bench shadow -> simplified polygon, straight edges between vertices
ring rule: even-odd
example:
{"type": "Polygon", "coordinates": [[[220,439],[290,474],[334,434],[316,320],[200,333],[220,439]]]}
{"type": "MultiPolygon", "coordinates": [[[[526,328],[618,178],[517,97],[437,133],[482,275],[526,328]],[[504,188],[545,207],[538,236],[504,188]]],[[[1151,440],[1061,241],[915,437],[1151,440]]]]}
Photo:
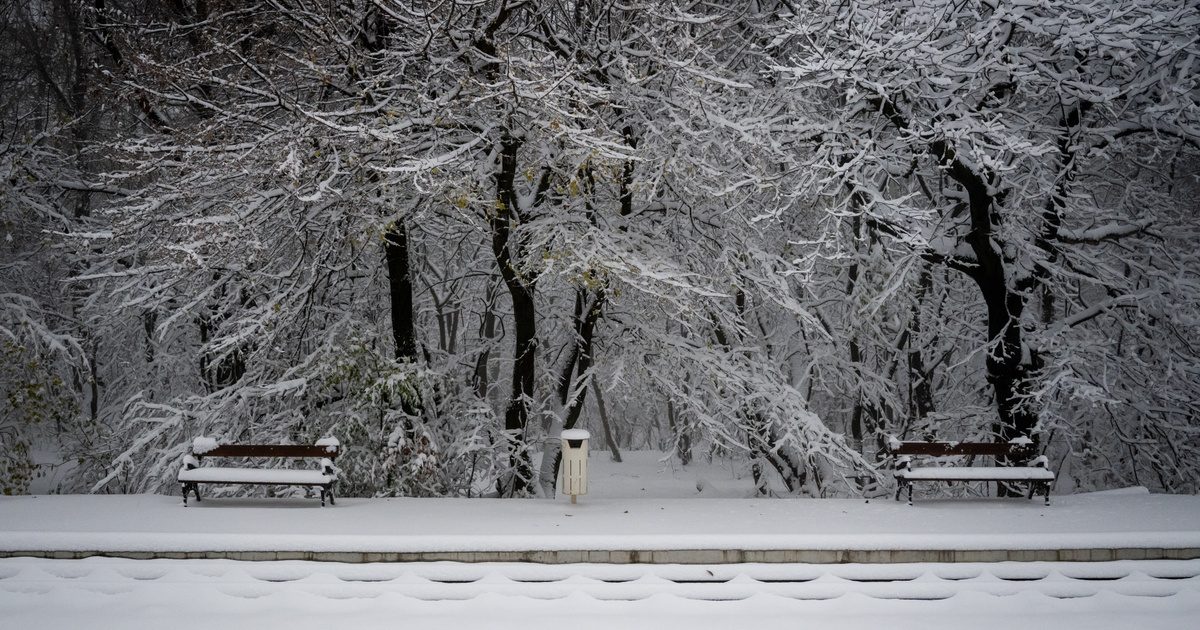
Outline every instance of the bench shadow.
{"type": "MultiPolygon", "coordinates": [[[[187,509],[195,509],[218,508],[225,509],[248,508],[297,509],[322,509],[320,498],[307,499],[302,497],[234,497],[214,498],[206,497],[198,503],[193,499],[188,501],[187,509]]],[[[337,509],[337,506],[327,506],[324,509],[337,509]]]]}
{"type": "MultiPolygon", "coordinates": [[[[1028,509],[1047,509],[1039,496],[1033,499],[1010,497],[923,497],[915,496],[912,507],[919,507],[923,504],[928,506],[947,507],[961,506],[966,507],[1003,507],[1008,508],[1022,506],[1028,509]]],[[[892,501],[903,505],[905,501],[892,501]]],[[[1049,508],[1053,508],[1053,503],[1049,508]]]]}

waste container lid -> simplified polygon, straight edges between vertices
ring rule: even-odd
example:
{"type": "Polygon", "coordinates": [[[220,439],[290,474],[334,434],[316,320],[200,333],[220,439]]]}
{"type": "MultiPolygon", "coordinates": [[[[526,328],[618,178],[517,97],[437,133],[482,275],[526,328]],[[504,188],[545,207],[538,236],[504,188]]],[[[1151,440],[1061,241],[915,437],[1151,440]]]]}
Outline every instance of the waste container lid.
{"type": "Polygon", "coordinates": [[[561,439],[570,440],[581,440],[590,438],[590,434],[588,431],[581,429],[568,429],[561,432],[561,439]]]}

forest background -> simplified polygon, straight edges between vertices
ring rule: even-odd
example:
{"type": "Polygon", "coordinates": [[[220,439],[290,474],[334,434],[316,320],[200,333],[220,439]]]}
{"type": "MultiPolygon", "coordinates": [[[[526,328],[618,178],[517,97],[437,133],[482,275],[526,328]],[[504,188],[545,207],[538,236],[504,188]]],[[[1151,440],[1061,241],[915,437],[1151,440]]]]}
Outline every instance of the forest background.
{"type": "Polygon", "coordinates": [[[849,0],[833,3],[792,0],[428,0],[3,0],[0,20],[0,486],[18,494],[49,467],[34,454],[48,448],[65,462],[59,492],[171,491],[178,463],[195,435],[264,443],[340,438],[343,494],[365,496],[552,495],[559,431],[587,425],[616,459],[622,449],[658,449],[682,463],[716,456],[745,466],[760,494],[827,496],[856,492],[854,477],[867,470],[886,482],[880,449],[889,436],[991,441],[1030,437],[1059,473],[1058,493],[1134,484],[1172,493],[1200,491],[1200,4],[1193,0],[849,0]]]}

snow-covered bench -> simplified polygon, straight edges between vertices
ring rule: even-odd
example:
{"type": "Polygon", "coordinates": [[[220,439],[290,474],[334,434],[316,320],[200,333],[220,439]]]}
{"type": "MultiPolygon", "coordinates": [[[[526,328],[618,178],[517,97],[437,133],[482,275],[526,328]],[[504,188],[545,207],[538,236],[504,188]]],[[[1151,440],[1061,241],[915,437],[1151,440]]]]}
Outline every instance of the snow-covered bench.
{"type": "Polygon", "coordinates": [[[338,455],[340,445],[335,438],[323,438],[314,445],[267,445],[219,444],[214,438],[198,437],[193,440],[191,451],[186,457],[176,479],[181,483],[185,507],[190,491],[201,502],[199,484],[295,485],[319,488],[322,507],[328,497],[330,505],[335,504],[334,490],[337,480],[337,469],[332,462],[338,455]],[[319,459],[319,470],[201,466],[203,458],[254,458],[319,459]]]}
{"type": "Polygon", "coordinates": [[[1048,459],[1044,456],[1033,457],[1037,453],[1031,439],[1018,438],[1006,443],[937,442],[927,441],[902,442],[893,438],[888,441],[888,451],[897,458],[895,475],[898,485],[895,499],[899,500],[902,492],[907,488],[908,504],[912,505],[912,487],[914,482],[939,481],[991,481],[1014,484],[1023,483],[1028,485],[1028,498],[1032,498],[1039,490],[1048,506],[1051,485],[1056,476],[1048,467],[1048,459]],[[969,463],[976,456],[987,456],[1019,461],[1032,459],[1027,466],[912,466],[913,456],[941,457],[952,456],[967,456],[969,463]]]}

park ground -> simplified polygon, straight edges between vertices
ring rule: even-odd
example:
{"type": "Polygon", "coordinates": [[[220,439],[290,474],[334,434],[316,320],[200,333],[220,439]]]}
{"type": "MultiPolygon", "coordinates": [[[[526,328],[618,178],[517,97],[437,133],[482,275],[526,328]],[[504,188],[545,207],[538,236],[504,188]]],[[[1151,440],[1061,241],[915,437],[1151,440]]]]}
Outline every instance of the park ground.
{"type": "Polygon", "coordinates": [[[1140,488],[1053,497],[1051,506],[1023,499],[919,497],[913,506],[884,497],[861,499],[752,498],[747,480],[718,463],[678,467],[654,454],[633,453],[624,465],[596,460],[589,492],[573,505],[566,500],[343,498],[332,508],[303,497],[213,498],[184,507],[178,495],[35,495],[0,498],[0,557],[0,611],[8,628],[51,630],[59,628],[323,628],[348,624],[363,628],[720,628],[773,627],[858,628],[901,627],[944,628],[1192,628],[1200,609],[1200,497],[1152,494],[1140,488]]]}

